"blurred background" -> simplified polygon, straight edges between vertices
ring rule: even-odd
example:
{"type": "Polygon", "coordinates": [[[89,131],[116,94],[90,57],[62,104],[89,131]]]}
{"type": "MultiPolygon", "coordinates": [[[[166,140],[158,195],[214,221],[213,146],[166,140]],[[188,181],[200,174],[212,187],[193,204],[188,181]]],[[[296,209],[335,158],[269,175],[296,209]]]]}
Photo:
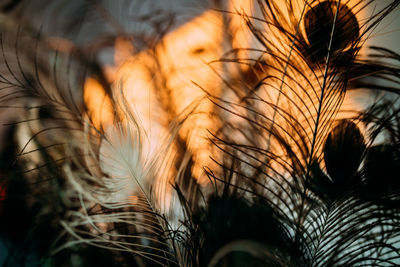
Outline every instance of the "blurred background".
{"type": "MultiPolygon", "coordinates": [[[[0,7],[4,12],[10,15],[23,26],[41,30],[55,48],[68,51],[72,45],[76,45],[96,57],[103,67],[110,82],[121,77],[118,73],[128,59],[160,44],[164,45],[165,57],[163,68],[178,69],[168,77],[170,86],[181,90],[177,95],[175,104],[179,113],[191,101],[200,95],[193,91],[192,81],[206,85],[217,83],[218,78],[204,62],[215,60],[234,47],[235,43],[227,45],[223,37],[226,33],[224,19],[225,14],[219,10],[228,10],[234,12],[246,11],[259,15],[257,10],[253,10],[248,0],[237,0],[228,2],[221,0],[152,0],[146,1],[116,0],[25,0],[9,1],[1,0],[0,7]]],[[[383,46],[400,54],[400,10],[395,10],[381,22],[368,39],[367,46],[383,46]]],[[[244,47],[257,47],[256,42],[250,37],[245,26],[239,22],[234,22],[233,38],[237,38],[235,44],[244,47]]],[[[369,96],[362,92],[356,92],[349,95],[357,104],[374,101],[377,96],[369,96]]],[[[390,1],[380,0],[370,6],[360,14],[361,20],[390,1]]],[[[9,126],[0,127],[0,150],[6,152],[9,126]]],[[[146,128],[154,127],[146,124],[146,119],[151,122],[151,116],[146,113],[152,107],[149,103],[139,109],[146,128]]],[[[0,113],[0,125],[13,121],[14,114],[2,109],[0,113]]],[[[10,250],[0,241],[0,265],[4,265],[4,260],[10,250]]],[[[88,103],[94,98],[89,93],[95,89],[86,83],[88,92],[88,103]]],[[[200,121],[196,127],[208,128],[207,121],[200,121]]],[[[138,71],[125,66],[125,72],[138,71]]],[[[191,150],[204,149],[201,144],[191,150]]],[[[101,109],[96,111],[94,102],[93,106],[94,112],[102,113],[101,109]]],[[[210,106],[204,106],[204,112],[210,110],[210,106]]],[[[32,254],[32,267],[36,260],[32,254]]],[[[208,157],[199,152],[198,157],[208,157]]],[[[204,132],[195,132],[194,135],[200,135],[204,132]]],[[[230,16],[233,21],[239,17],[230,16]]],[[[6,20],[1,15],[0,22],[6,20]]],[[[106,119],[100,115],[98,120],[106,119]]]]}

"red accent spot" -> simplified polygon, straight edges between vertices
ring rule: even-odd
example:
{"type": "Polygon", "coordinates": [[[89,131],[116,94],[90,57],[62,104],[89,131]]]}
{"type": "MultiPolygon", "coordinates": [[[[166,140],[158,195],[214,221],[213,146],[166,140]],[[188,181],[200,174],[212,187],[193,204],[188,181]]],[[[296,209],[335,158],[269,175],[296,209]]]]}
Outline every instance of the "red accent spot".
{"type": "Polygon", "coordinates": [[[6,187],[3,183],[3,185],[0,185],[0,214],[2,213],[3,209],[3,202],[6,198],[7,194],[6,187]]]}

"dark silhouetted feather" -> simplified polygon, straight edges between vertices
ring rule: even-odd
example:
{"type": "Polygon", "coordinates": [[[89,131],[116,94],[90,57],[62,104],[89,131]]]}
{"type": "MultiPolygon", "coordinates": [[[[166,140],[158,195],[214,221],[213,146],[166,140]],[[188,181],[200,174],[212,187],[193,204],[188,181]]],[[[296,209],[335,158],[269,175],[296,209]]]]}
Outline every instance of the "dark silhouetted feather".
{"type": "Polygon", "coordinates": [[[0,6],[0,117],[5,125],[0,133],[0,239],[5,248],[4,265],[87,266],[394,266],[400,265],[400,179],[400,111],[398,104],[400,77],[400,55],[383,47],[372,47],[368,56],[362,49],[383,19],[397,11],[400,1],[392,0],[375,9],[376,1],[303,1],[255,0],[251,2],[213,1],[197,5],[193,14],[211,21],[191,20],[195,34],[214,37],[208,44],[201,44],[175,23],[189,20],[155,9],[156,3],[165,6],[165,2],[151,2],[149,12],[141,16],[145,1],[41,1],[8,1],[0,6]],[[367,89],[371,96],[382,96],[368,107],[344,109],[348,94],[367,89]],[[98,87],[101,100],[93,107],[85,96],[89,81],[98,87]],[[93,109],[107,112],[108,119],[97,118],[93,109]],[[130,53],[120,55],[119,45],[130,53]],[[152,129],[158,129],[162,134],[154,137],[152,129]],[[193,59],[194,63],[185,65],[184,59],[193,59]],[[194,77],[183,77],[186,72],[194,77]]]}
{"type": "Polygon", "coordinates": [[[365,143],[364,138],[361,133],[356,124],[347,120],[343,120],[338,122],[338,123],[328,135],[324,147],[324,159],[327,171],[331,178],[334,182],[341,183],[352,178],[358,169],[365,149],[365,143]]]}

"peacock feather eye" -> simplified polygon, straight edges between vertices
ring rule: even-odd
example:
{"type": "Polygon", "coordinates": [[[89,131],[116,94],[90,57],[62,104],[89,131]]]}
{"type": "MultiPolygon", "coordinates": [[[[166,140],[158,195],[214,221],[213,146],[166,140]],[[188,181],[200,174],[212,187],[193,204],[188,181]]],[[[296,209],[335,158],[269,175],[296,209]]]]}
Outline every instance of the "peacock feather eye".
{"type": "Polygon", "coordinates": [[[339,4],[335,1],[324,1],[313,7],[308,10],[304,18],[304,24],[305,30],[309,44],[309,49],[312,60],[318,62],[323,60],[327,54],[333,27],[335,25],[330,52],[336,52],[344,49],[359,38],[359,25],[356,17],[346,5],[339,4]],[[335,16],[338,7],[339,9],[337,13],[336,24],[335,21],[335,16]]]}
{"type": "Polygon", "coordinates": [[[327,172],[334,182],[342,183],[347,181],[354,176],[358,169],[366,146],[364,138],[357,125],[353,122],[349,120],[341,120],[333,130],[329,134],[325,142],[324,149],[324,159],[327,172]]]}
{"type": "Polygon", "coordinates": [[[400,153],[399,149],[397,145],[387,144],[383,144],[370,147],[366,153],[366,157],[364,163],[364,173],[367,186],[371,192],[377,195],[398,191],[400,187],[400,181],[398,173],[398,170],[400,166],[400,153]]]}

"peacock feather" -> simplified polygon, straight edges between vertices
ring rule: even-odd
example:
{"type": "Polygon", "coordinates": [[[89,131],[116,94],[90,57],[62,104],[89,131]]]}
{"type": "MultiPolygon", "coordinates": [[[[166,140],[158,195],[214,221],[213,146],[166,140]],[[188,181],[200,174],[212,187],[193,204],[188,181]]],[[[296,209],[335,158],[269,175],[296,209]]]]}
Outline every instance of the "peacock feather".
{"type": "Polygon", "coordinates": [[[72,1],[20,0],[0,2],[0,115],[3,125],[0,132],[0,262],[5,266],[387,266],[400,265],[400,108],[398,104],[400,77],[400,54],[372,42],[390,17],[398,13],[399,1],[328,0],[174,1],[72,1]]]}

